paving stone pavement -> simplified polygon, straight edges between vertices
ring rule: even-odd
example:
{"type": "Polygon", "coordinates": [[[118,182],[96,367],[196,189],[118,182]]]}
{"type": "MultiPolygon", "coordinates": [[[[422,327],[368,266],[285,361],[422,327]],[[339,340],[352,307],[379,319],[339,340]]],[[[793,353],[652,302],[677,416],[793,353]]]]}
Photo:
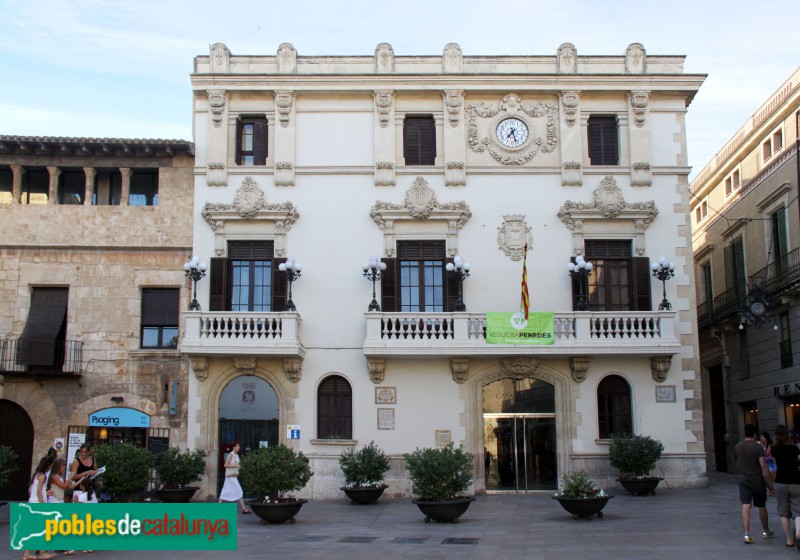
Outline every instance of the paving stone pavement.
{"type": "MultiPolygon", "coordinates": [[[[295,524],[261,525],[255,515],[238,516],[238,552],[202,551],[97,551],[90,556],[75,555],[93,560],[234,558],[238,560],[275,558],[341,560],[368,559],[486,559],[509,560],[591,559],[595,560],[656,559],[660,560],[729,559],[800,558],[797,549],[786,548],[773,497],[769,501],[770,524],[777,534],[773,540],[763,540],[756,512],[752,514],[753,545],[743,544],[736,480],[733,475],[710,473],[708,487],[700,489],[660,490],[654,496],[632,497],[620,489],[605,508],[603,518],[573,519],[546,493],[523,495],[480,495],[457,524],[424,523],[424,517],[410,500],[382,499],[377,505],[352,506],[344,498],[340,501],[311,501],[302,508],[295,524]]],[[[9,550],[9,509],[0,507],[0,559],[21,558],[21,554],[9,550]]]]}

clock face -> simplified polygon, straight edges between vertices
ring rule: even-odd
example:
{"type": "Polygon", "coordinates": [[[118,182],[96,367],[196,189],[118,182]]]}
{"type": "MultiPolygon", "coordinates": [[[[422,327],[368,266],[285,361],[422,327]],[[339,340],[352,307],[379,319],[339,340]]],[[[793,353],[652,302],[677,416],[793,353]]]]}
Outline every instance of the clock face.
{"type": "Polygon", "coordinates": [[[510,148],[519,147],[528,140],[529,132],[528,126],[521,120],[517,118],[507,118],[498,123],[496,130],[496,136],[498,141],[503,145],[510,148]]]}
{"type": "Polygon", "coordinates": [[[751,312],[756,315],[762,315],[766,310],[764,305],[760,302],[754,302],[751,306],[751,312]]]}

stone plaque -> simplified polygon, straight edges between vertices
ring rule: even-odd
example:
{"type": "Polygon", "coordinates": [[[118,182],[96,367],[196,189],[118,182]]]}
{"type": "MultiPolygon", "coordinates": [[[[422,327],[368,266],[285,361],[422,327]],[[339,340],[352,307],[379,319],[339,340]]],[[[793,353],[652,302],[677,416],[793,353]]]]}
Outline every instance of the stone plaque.
{"type": "Polygon", "coordinates": [[[381,404],[385,405],[390,404],[397,404],[396,397],[396,387],[375,387],[375,404],[381,404]]]}
{"type": "Polygon", "coordinates": [[[673,384],[668,386],[656,386],[655,389],[656,403],[672,403],[676,402],[676,388],[673,384]]]}
{"type": "Polygon", "coordinates": [[[395,410],[388,408],[378,408],[377,411],[377,428],[380,430],[395,430],[395,410]]]}

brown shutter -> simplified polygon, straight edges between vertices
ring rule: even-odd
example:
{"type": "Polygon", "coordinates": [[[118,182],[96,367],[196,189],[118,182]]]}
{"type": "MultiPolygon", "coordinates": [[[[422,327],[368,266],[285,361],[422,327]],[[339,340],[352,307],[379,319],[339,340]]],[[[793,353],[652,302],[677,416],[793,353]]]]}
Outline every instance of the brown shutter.
{"type": "Polygon", "coordinates": [[[272,258],[274,251],[274,241],[270,240],[246,240],[242,241],[228,241],[228,259],[235,260],[268,260],[272,258]]]}
{"type": "Polygon", "coordinates": [[[593,115],[588,118],[587,129],[588,151],[591,165],[618,165],[619,161],[618,138],[618,128],[617,121],[615,116],[599,116],[593,115]]]}
{"type": "Polygon", "coordinates": [[[399,268],[397,265],[397,259],[393,258],[386,258],[381,260],[386,264],[386,270],[383,271],[380,283],[381,310],[384,312],[394,312],[399,311],[399,295],[398,291],[399,281],[397,277],[399,273],[399,268]]]}
{"type": "Polygon", "coordinates": [[[141,322],[142,326],[177,326],[179,323],[179,289],[143,289],[142,294],[142,299],[141,322]]]}
{"type": "Polygon", "coordinates": [[[419,165],[434,165],[436,156],[436,147],[435,124],[433,117],[420,119],[419,132],[419,165]]]}
{"type": "Polygon", "coordinates": [[[404,122],[403,135],[403,153],[405,160],[405,165],[417,165],[419,162],[419,145],[418,120],[412,117],[407,117],[404,122]]]}
{"type": "Polygon", "coordinates": [[[254,165],[265,165],[266,163],[268,147],[268,128],[266,119],[258,119],[254,121],[254,137],[253,139],[254,165]]]}
{"type": "Polygon", "coordinates": [[[318,390],[318,409],[317,416],[318,420],[317,437],[321,439],[352,439],[352,389],[347,381],[339,376],[330,376],[321,383],[318,390]]]}
{"type": "Polygon", "coordinates": [[[68,298],[68,288],[33,288],[29,313],[22,333],[18,341],[17,354],[17,362],[21,364],[47,366],[54,365],[55,359],[56,340],[65,323],[68,298]]]}
{"type": "Polygon", "coordinates": [[[286,258],[272,259],[272,290],[271,311],[276,312],[285,311],[286,307],[286,303],[288,296],[288,282],[285,273],[279,270],[279,265],[286,262],[286,258]]]}
{"type": "Polygon", "coordinates": [[[227,279],[228,259],[224,258],[210,258],[210,288],[209,311],[224,311],[228,305],[227,290],[227,279]]]}
{"type": "Polygon", "coordinates": [[[242,158],[241,153],[242,147],[241,143],[242,137],[242,121],[241,117],[237,117],[236,122],[236,146],[235,161],[237,165],[242,165],[242,158]]]}
{"type": "Polygon", "coordinates": [[[458,282],[456,274],[452,274],[446,270],[446,263],[454,263],[454,259],[449,258],[445,260],[445,269],[443,272],[445,276],[445,290],[444,299],[446,312],[454,312],[458,299],[458,282]]]}
{"type": "Polygon", "coordinates": [[[635,310],[642,311],[652,311],[651,290],[651,272],[649,259],[646,257],[635,257],[633,260],[633,287],[632,300],[635,306],[635,310]]]}

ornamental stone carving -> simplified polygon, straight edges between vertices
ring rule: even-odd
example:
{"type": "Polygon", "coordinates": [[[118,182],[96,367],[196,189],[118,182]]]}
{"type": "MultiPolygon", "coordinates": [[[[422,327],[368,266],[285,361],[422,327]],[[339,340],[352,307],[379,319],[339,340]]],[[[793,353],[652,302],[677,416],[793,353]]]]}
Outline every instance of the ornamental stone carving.
{"type": "Polygon", "coordinates": [[[533,375],[538,368],[538,360],[532,358],[520,356],[500,359],[500,363],[501,369],[507,374],[514,379],[521,379],[533,375]]]}
{"type": "Polygon", "coordinates": [[[227,182],[227,176],[225,164],[222,162],[209,162],[207,165],[207,173],[206,177],[207,185],[211,187],[222,186],[226,186],[227,182]]]}
{"type": "Polygon", "coordinates": [[[288,127],[294,96],[294,91],[275,91],[274,95],[276,103],[280,125],[284,128],[288,127]]]}
{"type": "Polygon", "coordinates": [[[374,384],[378,384],[382,383],[385,377],[385,360],[381,359],[368,359],[367,363],[369,372],[369,378],[374,384]]]}
{"type": "Polygon", "coordinates": [[[590,363],[590,359],[587,357],[570,357],[570,366],[572,378],[576,383],[581,383],[585,381],[590,363]]]}
{"type": "Polygon", "coordinates": [[[458,384],[463,384],[467,380],[468,374],[469,359],[461,358],[451,358],[450,362],[452,375],[453,380],[458,384]]]}
{"type": "Polygon", "coordinates": [[[563,162],[562,169],[562,186],[582,186],[582,163],[575,161],[563,162]]]}
{"type": "Polygon", "coordinates": [[[651,164],[647,162],[635,162],[632,164],[631,179],[631,186],[650,186],[652,183],[651,164]]]}
{"type": "Polygon", "coordinates": [[[575,121],[580,99],[580,91],[561,91],[561,97],[562,105],[565,117],[565,121],[568,127],[574,127],[575,121]]]}
{"type": "Polygon", "coordinates": [[[557,73],[573,74],[577,72],[577,52],[575,46],[570,43],[564,43],[557,49],[556,68],[557,73]]]}
{"type": "Polygon", "coordinates": [[[445,165],[445,186],[466,186],[465,162],[447,162],[445,165]]]}
{"type": "Polygon", "coordinates": [[[242,218],[247,219],[252,219],[265,204],[264,194],[252,177],[248,176],[243,182],[242,187],[238,190],[233,202],[233,207],[242,218]]]}
{"type": "Polygon", "coordinates": [[[646,119],[647,108],[649,100],[649,92],[643,91],[632,91],[629,96],[632,107],[633,108],[635,124],[639,128],[643,127],[646,119]]]}
{"type": "Polygon", "coordinates": [[[212,73],[229,73],[229,68],[231,52],[224,43],[218,43],[213,44],[210,48],[210,60],[212,73]]]}
{"type": "Polygon", "coordinates": [[[389,123],[389,117],[394,95],[394,91],[388,90],[377,90],[373,92],[376,106],[378,113],[380,126],[385,129],[389,123]]]}
{"type": "Polygon", "coordinates": [[[235,368],[244,374],[253,374],[256,367],[257,359],[252,357],[234,357],[234,364],[235,368]]]}
{"type": "Polygon", "coordinates": [[[379,74],[386,74],[393,73],[395,69],[395,57],[393,49],[391,45],[387,43],[379,43],[375,50],[375,71],[379,74]]]}
{"type": "Polygon", "coordinates": [[[290,382],[294,383],[298,383],[302,376],[302,368],[303,360],[300,358],[283,358],[283,367],[286,375],[290,382]]]}
{"type": "Polygon", "coordinates": [[[375,163],[374,178],[375,186],[394,186],[396,181],[395,176],[395,167],[393,162],[385,161],[375,163]]]}
{"type": "Polygon", "coordinates": [[[274,179],[275,186],[295,186],[295,172],[293,163],[281,161],[282,162],[275,162],[274,179]]]}
{"type": "Polygon", "coordinates": [[[463,98],[464,90],[444,90],[445,102],[449,118],[450,125],[454,128],[458,126],[463,102],[463,98]]]}
{"type": "Polygon", "coordinates": [[[297,69],[297,52],[291,43],[283,43],[279,45],[277,53],[277,69],[278,73],[296,73],[297,69]]]}
{"type": "Polygon", "coordinates": [[[503,251],[511,260],[518,261],[522,259],[524,255],[524,250],[526,243],[531,248],[533,244],[531,229],[525,222],[525,215],[505,215],[503,218],[503,223],[498,229],[498,234],[497,238],[499,249],[503,251]]]}
{"type": "Polygon", "coordinates": [[[646,51],[641,43],[632,43],[627,48],[625,52],[625,72],[629,74],[640,74],[645,73],[646,67],[646,51]]]}
{"type": "Polygon", "coordinates": [[[209,105],[212,116],[212,123],[215,128],[219,128],[222,122],[222,118],[226,101],[225,91],[221,90],[207,90],[207,93],[209,101],[209,105]]]}
{"type": "Polygon", "coordinates": [[[197,379],[201,382],[208,378],[208,370],[209,360],[207,357],[199,356],[191,356],[190,359],[191,365],[197,379]]]}
{"type": "Polygon", "coordinates": [[[442,69],[444,73],[458,73],[462,71],[463,61],[462,49],[458,43],[449,43],[444,47],[442,59],[442,69]]]}
{"type": "Polygon", "coordinates": [[[653,356],[650,358],[651,368],[651,374],[654,381],[662,384],[666,379],[671,366],[672,356],[653,356]]]}

